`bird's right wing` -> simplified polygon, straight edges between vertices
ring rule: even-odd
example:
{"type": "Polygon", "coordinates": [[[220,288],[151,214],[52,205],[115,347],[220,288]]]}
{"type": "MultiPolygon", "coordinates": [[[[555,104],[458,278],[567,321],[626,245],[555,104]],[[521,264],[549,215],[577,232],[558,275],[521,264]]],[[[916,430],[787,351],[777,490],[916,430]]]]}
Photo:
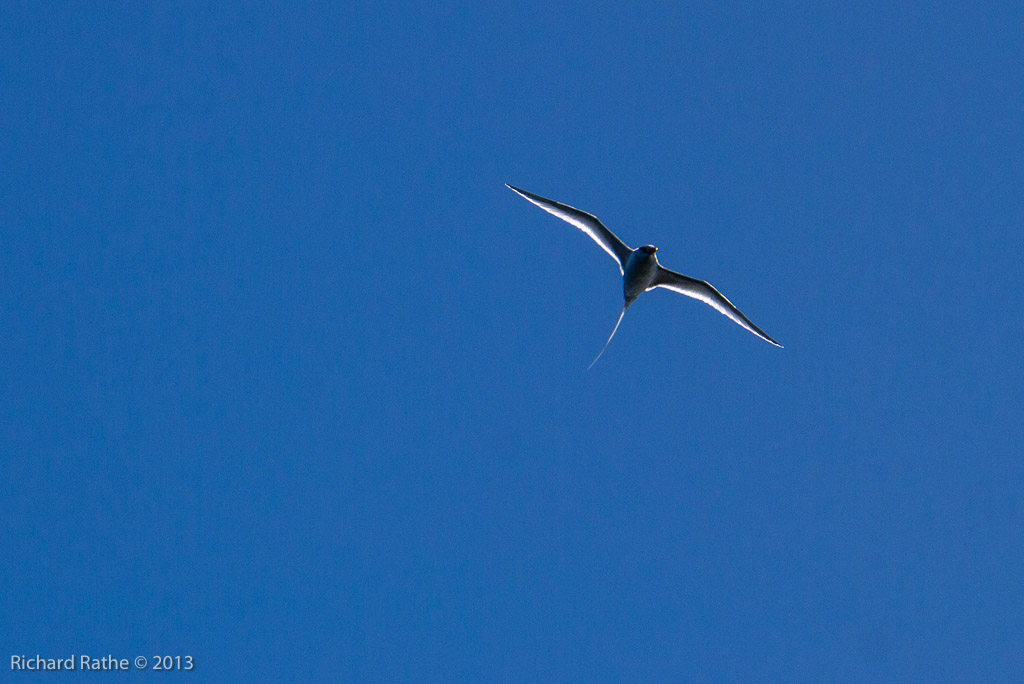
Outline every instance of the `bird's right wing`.
{"type": "Polygon", "coordinates": [[[621,274],[632,250],[600,222],[595,216],[569,206],[534,194],[507,184],[507,187],[535,205],[580,229],[589,236],[611,256],[616,260],[621,274]]]}
{"type": "Polygon", "coordinates": [[[723,314],[742,327],[764,340],[778,347],[783,346],[769,336],[749,319],[723,295],[709,283],[689,277],[659,266],[652,287],[661,287],[704,302],[723,314]]]}

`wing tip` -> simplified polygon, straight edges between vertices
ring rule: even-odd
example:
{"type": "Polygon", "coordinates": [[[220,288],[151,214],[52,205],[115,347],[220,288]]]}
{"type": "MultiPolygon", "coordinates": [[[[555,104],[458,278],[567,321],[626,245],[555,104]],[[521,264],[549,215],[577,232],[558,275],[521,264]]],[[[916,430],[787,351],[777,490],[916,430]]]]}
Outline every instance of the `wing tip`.
{"type": "Polygon", "coordinates": [[[784,348],[784,346],[772,338],[766,333],[755,326],[753,327],[757,330],[753,330],[750,332],[755,332],[756,335],[762,339],[779,348],[784,348]]]}
{"type": "Polygon", "coordinates": [[[537,203],[532,194],[508,183],[503,184],[511,190],[521,197],[528,200],[532,203],[537,204],[537,203]]]}
{"type": "Polygon", "coordinates": [[[769,336],[769,335],[759,328],[757,328],[759,335],[764,339],[775,346],[779,348],[784,348],[784,346],[769,336]]]}

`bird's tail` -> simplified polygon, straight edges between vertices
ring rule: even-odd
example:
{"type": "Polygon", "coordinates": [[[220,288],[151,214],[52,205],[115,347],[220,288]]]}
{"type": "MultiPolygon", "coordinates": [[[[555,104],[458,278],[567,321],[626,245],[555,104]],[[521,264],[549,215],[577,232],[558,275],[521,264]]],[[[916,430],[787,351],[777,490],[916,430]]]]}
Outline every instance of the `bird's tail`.
{"type": "Polygon", "coordinates": [[[589,366],[587,370],[590,370],[592,367],[603,354],[607,348],[615,334],[623,318],[626,311],[632,303],[627,301],[624,305],[617,322],[604,346],[601,351],[589,366]]]}

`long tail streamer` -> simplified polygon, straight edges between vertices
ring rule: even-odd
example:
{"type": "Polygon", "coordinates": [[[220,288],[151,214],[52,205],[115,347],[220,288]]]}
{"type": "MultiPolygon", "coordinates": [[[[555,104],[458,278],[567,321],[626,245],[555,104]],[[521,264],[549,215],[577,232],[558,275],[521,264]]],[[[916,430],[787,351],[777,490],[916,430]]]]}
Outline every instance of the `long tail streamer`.
{"type": "Polygon", "coordinates": [[[601,351],[586,370],[590,370],[607,348],[615,334],[623,318],[625,313],[629,306],[629,303],[626,303],[621,312],[617,322],[604,346],[601,351]]]}

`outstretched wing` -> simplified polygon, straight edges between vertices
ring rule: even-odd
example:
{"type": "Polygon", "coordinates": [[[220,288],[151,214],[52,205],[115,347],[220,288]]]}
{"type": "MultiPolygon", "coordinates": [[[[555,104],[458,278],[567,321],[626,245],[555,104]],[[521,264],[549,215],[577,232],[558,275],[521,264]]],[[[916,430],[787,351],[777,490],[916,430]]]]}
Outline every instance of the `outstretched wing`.
{"type": "Polygon", "coordinates": [[[633,250],[625,244],[599,221],[595,216],[566,205],[534,194],[506,184],[506,186],[535,205],[575,226],[588,235],[611,256],[616,260],[622,273],[629,256],[633,250]]]}
{"type": "Polygon", "coordinates": [[[699,300],[709,305],[749,331],[766,341],[781,348],[782,346],[763,331],[751,321],[723,295],[709,283],[685,276],[660,266],[651,287],[661,287],[699,300]]]}

